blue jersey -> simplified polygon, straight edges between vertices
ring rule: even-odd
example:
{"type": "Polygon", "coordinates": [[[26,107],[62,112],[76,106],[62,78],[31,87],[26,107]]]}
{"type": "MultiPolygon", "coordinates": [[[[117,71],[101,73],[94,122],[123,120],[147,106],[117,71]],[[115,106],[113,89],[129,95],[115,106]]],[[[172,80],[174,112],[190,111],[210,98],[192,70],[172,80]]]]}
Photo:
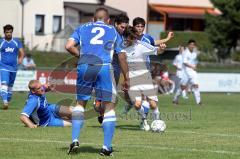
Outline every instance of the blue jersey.
{"type": "Polygon", "coordinates": [[[147,43],[153,46],[155,45],[154,38],[151,36],[147,34],[142,34],[140,38],[140,41],[142,41],[147,43]]]}
{"type": "MultiPolygon", "coordinates": [[[[142,34],[140,38],[140,42],[141,41],[145,42],[153,46],[155,45],[154,38],[151,36],[147,34],[142,34]]],[[[148,55],[147,58],[148,59],[146,59],[148,63],[147,67],[150,69],[150,59],[148,55]]]]}
{"type": "Polygon", "coordinates": [[[35,123],[39,123],[40,126],[47,126],[50,120],[51,116],[51,112],[49,108],[49,105],[46,99],[46,97],[45,95],[41,95],[39,96],[32,93],[29,93],[28,98],[26,102],[25,106],[21,114],[22,114],[30,118],[31,117],[35,123]]]}
{"type": "Polygon", "coordinates": [[[78,62],[78,64],[102,64],[111,63],[114,50],[114,46],[115,48],[116,53],[118,53],[122,50],[115,44],[120,40],[120,38],[117,32],[113,26],[108,25],[103,22],[99,21],[96,22],[93,22],[87,23],[77,28],[74,32],[70,38],[74,40],[76,44],[80,45],[80,58],[78,62]]]}
{"type": "Polygon", "coordinates": [[[4,39],[0,39],[0,70],[4,70],[12,72],[16,72],[17,70],[17,62],[19,50],[20,49],[23,47],[22,44],[19,39],[14,38],[9,41],[8,41],[4,39]]]}

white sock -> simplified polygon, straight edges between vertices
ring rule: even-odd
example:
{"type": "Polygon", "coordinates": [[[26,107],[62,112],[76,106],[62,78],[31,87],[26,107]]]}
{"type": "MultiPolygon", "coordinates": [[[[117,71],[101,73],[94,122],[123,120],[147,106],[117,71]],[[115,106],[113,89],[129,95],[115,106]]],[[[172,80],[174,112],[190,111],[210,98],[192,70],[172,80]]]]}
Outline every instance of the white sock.
{"type": "Polygon", "coordinates": [[[193,92],[195,99],[195,100],[198,105],[201,101],[200,93],[199,88],[193,88],[193,92]]]}
{"type": "Polygon", "coordinates": [[[171,88],[172,89],[168,92],[173,93],[175,89],[175,82],[172,82],[171,88]]]}
{"type": "Polygon", "coordinates": [[[180,88],[178,88],[173,99],[173,101],[178,101],[179,96],[182,94],[182,89],[180,88]]]}
{"type": "Polygon", "coordinates": [[[187,97],[186,91],[185,88],[182,92],[182,97],[187,97]]]}
{"type": "Polygon", "coordinates": [[[158,108],[157,106],[154,110],[153,108],[153,120],[159,120],[159,117],[160,113],[158,108]]]}
{"type": "Polygon", "coordinates": [[[142,119],[146,119],[146,116],[144,112],[144,109],[141,105],[141,108],[137,110],[139,114],[142,118],[142,119]]]}

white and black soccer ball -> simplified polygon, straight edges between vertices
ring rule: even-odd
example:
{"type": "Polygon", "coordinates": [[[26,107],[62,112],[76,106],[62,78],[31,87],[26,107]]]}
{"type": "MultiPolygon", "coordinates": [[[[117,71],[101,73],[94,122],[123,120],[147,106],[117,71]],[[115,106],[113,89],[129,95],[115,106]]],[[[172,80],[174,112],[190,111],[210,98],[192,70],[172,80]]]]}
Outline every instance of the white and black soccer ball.
{"type": "Polygon", "coordinates": [[[162,120],[154,120],[151,124],[151,130],[154,132],[164,132],[166,128],[166,125],[164,121],[162,120]]]}

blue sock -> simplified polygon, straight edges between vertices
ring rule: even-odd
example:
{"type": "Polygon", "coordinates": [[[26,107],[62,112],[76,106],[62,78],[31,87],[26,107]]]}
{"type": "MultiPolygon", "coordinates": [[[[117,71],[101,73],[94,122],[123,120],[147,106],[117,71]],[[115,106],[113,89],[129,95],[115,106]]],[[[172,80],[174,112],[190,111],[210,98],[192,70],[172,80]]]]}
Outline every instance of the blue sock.
{"type": "Polygon", "coordinates": [[[7,96],[8,98],[8,93],[7,89],[8,91],[8,86],[4,85],[2,85],[1,88],[1,95],[3,102],[4,103],[8,103],[7,96]]]}
{"type": "Polygon", "coordinates": [[[80,137],[81,128],[83,127],[84,123],[84,108],[82,107],[76,107],[73,109],[72,118],[72,141],[74,142],[78,141],[79,135],[80,137]]]}
{"type": "Polygon", "coordinates": [[[12,87],[8,87],[8,91],[7,100],[9,103],[12,97],[12,87]]]}
{"type": "Polygon", "coordinates": [[[116,123],[116,118],[115,111],[113,110],[110,111],[104,114],[104,118],[102,126],[103,127],[104,135],[104,141],[103,148],[108,149],[106,150],[110,150],[112,146],[112,141],[115,129],[116,123]]]}

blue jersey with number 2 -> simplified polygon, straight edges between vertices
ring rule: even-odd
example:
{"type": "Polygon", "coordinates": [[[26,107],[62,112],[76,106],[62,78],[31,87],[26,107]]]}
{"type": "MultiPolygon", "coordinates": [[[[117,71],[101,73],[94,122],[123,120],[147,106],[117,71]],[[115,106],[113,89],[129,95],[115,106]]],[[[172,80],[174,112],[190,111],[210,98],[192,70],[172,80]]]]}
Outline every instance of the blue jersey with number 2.
{"type": "Polygon", "coordinates": [[[97,22],[93,22],[87,23],[77,28],[71,36],[70,39],[75,40],[76,44],[80,45],[80,58],[78,63],[81,64],[102,64],[111,63],[114,50],[118,53],[122,50],[119,47],[115,45],[121,38],[113,26],[105,24],[104,22],[98,21],[97,22]]]}

